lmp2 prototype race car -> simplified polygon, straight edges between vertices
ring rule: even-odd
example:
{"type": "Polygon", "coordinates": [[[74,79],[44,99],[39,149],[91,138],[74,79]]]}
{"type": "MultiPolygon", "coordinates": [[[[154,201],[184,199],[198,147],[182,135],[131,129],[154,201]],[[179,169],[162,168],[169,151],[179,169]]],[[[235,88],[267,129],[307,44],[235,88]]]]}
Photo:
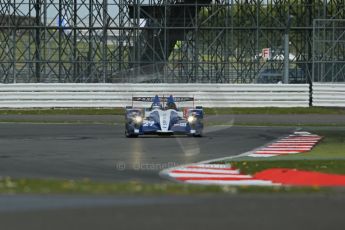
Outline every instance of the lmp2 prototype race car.
{"type": "Polygon", "coordinates": [[[203,117],[204,115],[203,108],[199,106],[194,107],[194,97],[174,97],[171,95],[168,97],[160,97],[157,95],[154,97],[132,97],[132,106],[126,106],[125,117],[125,133],[126,137],[137,137],[140,135],[150,134],[167,135],[184,134],[189,136],[200,137],[202,136],[203,128],[203,117]],[[133,107],[133,101],[150,102],[152,103],[150,108],[137,108],[133,107]],[[188,107],[181,109],[177,108],[175,102],[185,102],[188,101],[193,101],[193,107],[188,107]]]}

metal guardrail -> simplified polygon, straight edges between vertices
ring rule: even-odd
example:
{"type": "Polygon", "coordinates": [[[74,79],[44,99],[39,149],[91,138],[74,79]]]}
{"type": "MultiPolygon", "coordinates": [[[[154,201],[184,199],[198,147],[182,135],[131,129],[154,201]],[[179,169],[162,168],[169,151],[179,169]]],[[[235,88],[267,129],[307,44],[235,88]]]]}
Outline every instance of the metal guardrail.
{"type": "MultiPolygon", "coordinates": [[[[309,107],[309,85],[305,84],[292,85],[274,84],[98,84],[85,84],[81,83],[69,84],[35,84],[0,84],[0,108],[41,108],[62,107],[66,108],[71,107],[123,107],[127,105],[131,105],[131,96],[152,96],[156,95],[193,96],[195,97],[195,105],[200,105],[206,107],[309,107]]],[[[190,105],[187,101],[185,104],[180,104],[181,106],[190,105]]],[[[140,105],[149,105],[141,103],[140,105]]]]}
{"type": "Polygon", "coordinates": [[[335,84],[329,83],[331,84],[319,83],[314,83],[313,86],[313,92],[312,96],[313,100],[313,106],[317,106],[338,107],[345,107],[345,84],[339,84],[333,83],[335,84]]]}

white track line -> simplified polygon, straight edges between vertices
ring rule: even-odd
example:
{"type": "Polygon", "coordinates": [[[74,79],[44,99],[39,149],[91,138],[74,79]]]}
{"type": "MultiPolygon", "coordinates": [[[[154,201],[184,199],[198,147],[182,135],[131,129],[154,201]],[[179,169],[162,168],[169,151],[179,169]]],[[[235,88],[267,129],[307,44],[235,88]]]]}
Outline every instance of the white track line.
{"type": "Polygon", "coordinates": [[[308,151],[312,148],[310,147],[306,148],[294,147],[269,147],[261,149],[261,151],[308,151]]]}
{"type": "Polygon", "coordinates": [[[272,157],[277,156],[282,154],[258,154],[252,153],[254,154],[250,154],[247,156],[254,157],[272,157]]]}
{"type": "Polygon", "coordinates": [[[202,173],[225,174],[239,174],[239,170],[238,169],[224,170],[220,170],[206,169],[198,168],[200,169],[189,168],[185,167],[187,168],[175,168],[175,169],[171,171],[173,172],[177,171],[181,172],[185,172],[202,173]]]}
{"type": "Polygon", "coordinates": [[[226,175],[210,174],[206,174],[188,173],[172,173],[174,172],[167,174],[172,177],[173,177],[178,180],[181,179],[186,178],[186,180],[189,178],[213,178],[234,179],[246,179],[253,178],[252,176],[248,175],[235,175],[237,174],[230,175],[226,175]]]}
{"type": "Polygon", "coordinates": [[[232,181],[214,180],[197,180],[199,181],[193,180],[188,180],[184,182],[192,184],[209,185],[223,185],[242,186],[251,186],[249,185],[258,186],[277,186],[281,184],[276,183],[271,182],[273,181],[258,180],[255,179],[251,180],[242,180],[232,181]]]}
{"type": "Polygon", "coordinates": [[[207,164],[199,163],[197,164],[191,164],[187,166],[190,168],[200,168],[217,169],[232,169],[230,164],[207,164]]]}

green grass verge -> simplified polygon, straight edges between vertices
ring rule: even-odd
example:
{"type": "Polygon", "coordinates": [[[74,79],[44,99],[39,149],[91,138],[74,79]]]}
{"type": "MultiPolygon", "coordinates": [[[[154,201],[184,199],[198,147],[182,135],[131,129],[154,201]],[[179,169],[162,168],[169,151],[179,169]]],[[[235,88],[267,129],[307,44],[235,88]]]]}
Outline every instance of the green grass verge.
{"type": "Polygon", "coordinates": [[[309,152],[297,154],[283,155],[274,157],[266,158],[261,158],[245,157],[239,158],[235,161],[270,161],[283,160],[281,161],[287,160],[291,161],[296,160],[345,160],[345,132],[344,128],[339,128],[329,129],[326,127],[317,127],[313,128],[309,127],[307,131],[323,136],[323,139],[309,152]]]}
{"type": "Polygon", "coordinates": [[[301,107],[289,108],[264,107],[264,108],[258,107],[260,108],[206,108],[204,109],[206,114],[220,114],[218,115],[225,114],[345,114],[345,109],[341,108],[333,108],[315,107],[299,108],[301,107]]]}
{"type": "Polygon", "coordinates": [[[82,121],[78,120],[74,121],[60,120],[43,120],[45,119],[40,120],[20,119],[0,119],[0,123],[29,123],[34,124],[59,125],[124,125],[124,122],[120,123],[121,122],[117,122],[99,121],[82,121]]]}
{"type": "MultiPolygon", "coordinates": [[[[231,122],[221,122],[214,121],[210,122],[205,122],[204,124],[207,126],[255,126],[266,126],[285,127],[301,127],[305,128],[314,127],[344,127],[345,125],[345,123],[326,123],[322,124],[312,123],[277,123],[257,122],[249,123],[239,122],[235,122],[237,121],[231,122]]],[[[1,119],[0,121],[1,123],[1,119]]]]}
{"type": "MultiPolygon", "coordinates": [[[[311,152],[304,154],[310,159],[330,158],[335,159],[340,158],[344,158],[345,160],[345,132],[344,128],[339,130],[317,130],[313,131],[319,135],[324,137],[322,141],[313,148],[311,152]]],[[[302,153],[298,155],[302,157],[302,153]]]]}
{"type": "MultiPolygon", "coordinates": [[[[320,107],[300,108],[299,107],[293,108],[275,108],[270,107],[266,108],[204,108],[205,114],[208,115],[236,114],[345,114],[345,109],[339,108],[324,108],[320,107]]],[[[65,109],[55,108],[53,109],[0,109],[0,115],[7,115],[11,114],[16,115],[124,115],[124,108],[101,108],[97,109],[93,108],[65,109]]]]}
{"type": "Polygon", "coordinates": [[[95,182],[88,180],[58,180],[36,179],[12,179],[8,177],[0,179],[0,194],[76,194],[99,195],[187,195],[210,194],[236,194],[257,192],[266,193],[292,193],[331,192],[340,192],[329,188],[317,188],[313,187],[309,188],[291,187],[256,187],[242,186],[238,187],[226,186],[213,186],[191,185],[167,183],[153,184],[149,184],[136,182],[120,183],[109,183],[95,182]]]}
{"type": "Polygon", "coordinates": [[[0,115],[123,115],[124,113],[124,108],[116,108],[108,109],[102,108],[98,109],[94,108],[81,108],[65,109],[55,108],[53,109],[0,109],[0,115]]]}
{"type": "Polygon", "coordinates": [[[332,130],[326,129],[315,129],[310,131],[324,137],[321,142],[314,147],[311,151],[306,153],[286,155],[268,158],[256,158],[244,157],[231,161],[231,164],[240,169],[245,173],[253,174],[262,170],[272,168],[292,168],[329,173],[345,174],[345,133],[344,129],[336,129],[332,130]]]}
{"type": "Polygon", "coordinates": [[[271,160],[267,161],[241,161],[231,162],[232,165],[240,169],[244,173],[250,174],[254,174],[263,170],[273,168],[290,168],[304,170],[322,172],[326,173],[345,174],[345,160],[271,160]]]}

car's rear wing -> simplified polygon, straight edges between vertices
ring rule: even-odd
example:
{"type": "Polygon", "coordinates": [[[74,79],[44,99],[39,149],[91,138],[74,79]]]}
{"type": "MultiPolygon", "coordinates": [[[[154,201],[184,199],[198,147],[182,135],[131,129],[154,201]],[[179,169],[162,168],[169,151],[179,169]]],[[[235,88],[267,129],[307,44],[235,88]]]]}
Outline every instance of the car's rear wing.
{"type": "MultiPolygon", "coordinates": [[[[154,97],[132,97],[132,101],[136,101],[149,102],[153,102],[154,97]]],[[[194,97],[174,97],[174,101],[177,102],[183,102],[190,101],[194,101],[194,97]]],[[[160,101],[163,102],[167,102],[167,97],[162,96],[164,97],[159,97],[160,101]]]]}
{"type": "MultiPolygon", "coordinates": [[[[153,102],[154,98],[155,97],[132,97],[132,105],[133,107],[133,103],[134,101],[149,102],[153,102]]],[[[174,97],[174,101],[177,102],[183,102],[192,101],[193,103],[193,108],[194,106],[194,97],[174,97]]],[[[165,97],[164,95],[161,97],[159,97],[160,101],[164,103],[168,102],[167,101],[167,97],[165,97]]]]}

